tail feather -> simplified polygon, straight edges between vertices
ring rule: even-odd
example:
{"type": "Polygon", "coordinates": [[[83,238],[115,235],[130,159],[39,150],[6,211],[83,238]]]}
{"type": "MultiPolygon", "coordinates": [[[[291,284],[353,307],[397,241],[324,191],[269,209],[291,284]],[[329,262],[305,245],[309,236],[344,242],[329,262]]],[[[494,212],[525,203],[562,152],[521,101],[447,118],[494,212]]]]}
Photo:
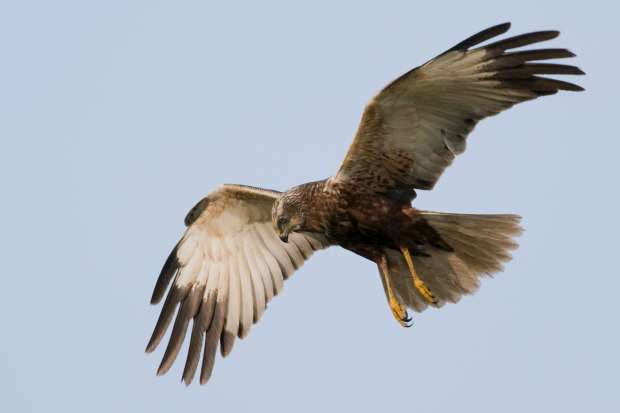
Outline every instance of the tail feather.
{"type": "Polygon", "coordinates": [[[503,270],[503,264],[512,258],[510,252],[519,246],[512,238],[521,234],[522,229],[519,225],[520,217],[516,215],[488,215],[454,214],[427,212],[422,212],[422,216],[454,250],[455,255],[463,261],[466,265],[482,275],[489,275],[503,270]]]}
{"type": "MultiPolygon", "coordinates": [[[[420,211],[423,218],[454,251],[450,251],[430,246],[425,246],[424,255],[416,255],[414,259],[416,271],[438,300],[437,307],[447,302],[457,302],[462,295],[474,293],[479,286],[479,278],[503,271],[503,264],[511,259],[511,252],[519,245],[512,239],[522,233],[522,229],[519,225],[520,217],[516,215],[491,215],[457,214],[420,211]]],[[[391,269],[391,280],[400,299],[415,311],[422,311],[429,305],[412,284],[408,269],[403,257],[398,251],[388,250],[387,254],[391,269]]]]}

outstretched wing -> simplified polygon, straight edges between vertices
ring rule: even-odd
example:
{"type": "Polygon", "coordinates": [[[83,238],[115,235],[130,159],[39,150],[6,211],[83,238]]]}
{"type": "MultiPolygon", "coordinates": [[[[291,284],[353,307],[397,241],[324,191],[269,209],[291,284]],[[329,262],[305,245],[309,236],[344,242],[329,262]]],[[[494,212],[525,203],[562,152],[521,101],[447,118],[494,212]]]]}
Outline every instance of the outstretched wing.
{"type": "Polygon", "coordinates": [[[189,350],[182,379],[188,384],[193,380],[202,352],[203,356],[200,378],[201,385],[206,383],[212,372],[216,350],[220,341],[222,356],[229,355],[236,335],[243,339],[248,333],[253,322],[258,321],[271,298],[282,290],[283,282],[317,250],[326,247],[326,242],[315,234],[291,233],[288,243],[281,242],[271,224],[271,207],[280,192],[237,185],[224,185],[199,202],[188,214],[185,220],[187,228],[165,263],[155,287],[150,303],[156,304],[162,299],[170,281],[174,278],[146,351],[151,352],[159,345],[176,311],[176,320],[157,375],[166,373],[175,360],[183,343],[189,323],[193,319],[189,350]]]}
{"type": "Polygon", "coordinates": [[[414,188],[431,189],[456,156],[465,150],[466,138],[478,121],[507,109],[515,104],[544,95],[554,94],[560,90],[581,91],[581,87],[571,83],[539,76],[549,74],[569,75],[584,74],[578,67],[558,64],[531,63],[535,61],[575,56],[567,49],[537,49],[521,51],[509,50],[554,38],[560,34],[556,31],[541,31],[508,38],[474,49],[470,48],[507,31],[511,24],[505,23],[490,28],[472,36],[421,66],[406,73],[384,88],[366,107],[356,136],[333,182],[355,184],[358,189],[381,193],[408,193],[414,188]]]}

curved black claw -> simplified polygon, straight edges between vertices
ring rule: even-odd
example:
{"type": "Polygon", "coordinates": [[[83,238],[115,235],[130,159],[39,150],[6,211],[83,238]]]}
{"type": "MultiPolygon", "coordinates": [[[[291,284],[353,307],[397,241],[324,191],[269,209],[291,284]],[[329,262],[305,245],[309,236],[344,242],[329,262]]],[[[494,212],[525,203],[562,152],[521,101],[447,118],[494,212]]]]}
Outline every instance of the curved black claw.
{"type": "Polygon", "coordinates": [[[413,319],[407,312],[404,319],[401,319],[401,325],[406,328],[409,328],[414,324],[413,319]]]}

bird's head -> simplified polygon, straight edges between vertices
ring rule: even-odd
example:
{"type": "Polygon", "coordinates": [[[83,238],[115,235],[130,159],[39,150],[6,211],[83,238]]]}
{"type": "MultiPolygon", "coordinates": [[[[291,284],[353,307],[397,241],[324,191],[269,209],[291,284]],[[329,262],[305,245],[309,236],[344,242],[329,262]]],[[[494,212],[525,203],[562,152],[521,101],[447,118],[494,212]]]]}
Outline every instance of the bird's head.
{"type": "Polygon", "coordinates": [[[282,241],[287,242],[290,233],[302,231],[304,227],[306,219],[306,214],[304,211],[303,192],[300,187],[294,187],[281,195],[274,204],[272,210],[272,221],[277,233],[282,241]]]}

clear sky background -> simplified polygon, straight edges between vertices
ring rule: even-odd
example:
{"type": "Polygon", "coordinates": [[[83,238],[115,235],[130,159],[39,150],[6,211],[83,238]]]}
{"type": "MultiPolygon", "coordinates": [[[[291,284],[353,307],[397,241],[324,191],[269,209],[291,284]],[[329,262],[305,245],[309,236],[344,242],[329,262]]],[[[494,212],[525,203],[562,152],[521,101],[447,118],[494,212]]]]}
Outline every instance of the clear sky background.
{"type": "Polygon", "coordinates": [[[610,2],[392,2],[308,2],[304,7],[287,2],[121,1],[5,1],[0,4],[0,148],[2,295],[0,302],[0,411],[299,412],[338,411],[620,412],[618,373],[620,366],[618,235],[619,231],[618,104],[618,8],[610,2]],[[541,29],[560,29],[563,35],[547,46],[571,48],[579,57],[571,61],[589,74],[578,79],[588,92],[558,95],[527,103],[481,123],[470,138],[467,152],[455,161],[433,192],[420,192],[416,204],[421,208],[454,212],[514,212],[523,215],[526,230],[514,259],[497,278],[485,280],[478,294],[451,305],[416,316],[413,328],[401,329],[390,315],[375,265],[337,248],[318,253],[291,279],[246,340],[237,342],[230,357],[217,360],[213,379],[206,387],[181,385],[182,362],[163,378],[154,376],[163,350],[145,356],[143,350],[160,309],[147,303],[159,269],[183,229],[183,216],[195,202],[222,182],[241,183],[280,189],[334,174],[350,142],[366,101],[390,80],[483,28],[512,20],[512,34],[541,29]]]}

